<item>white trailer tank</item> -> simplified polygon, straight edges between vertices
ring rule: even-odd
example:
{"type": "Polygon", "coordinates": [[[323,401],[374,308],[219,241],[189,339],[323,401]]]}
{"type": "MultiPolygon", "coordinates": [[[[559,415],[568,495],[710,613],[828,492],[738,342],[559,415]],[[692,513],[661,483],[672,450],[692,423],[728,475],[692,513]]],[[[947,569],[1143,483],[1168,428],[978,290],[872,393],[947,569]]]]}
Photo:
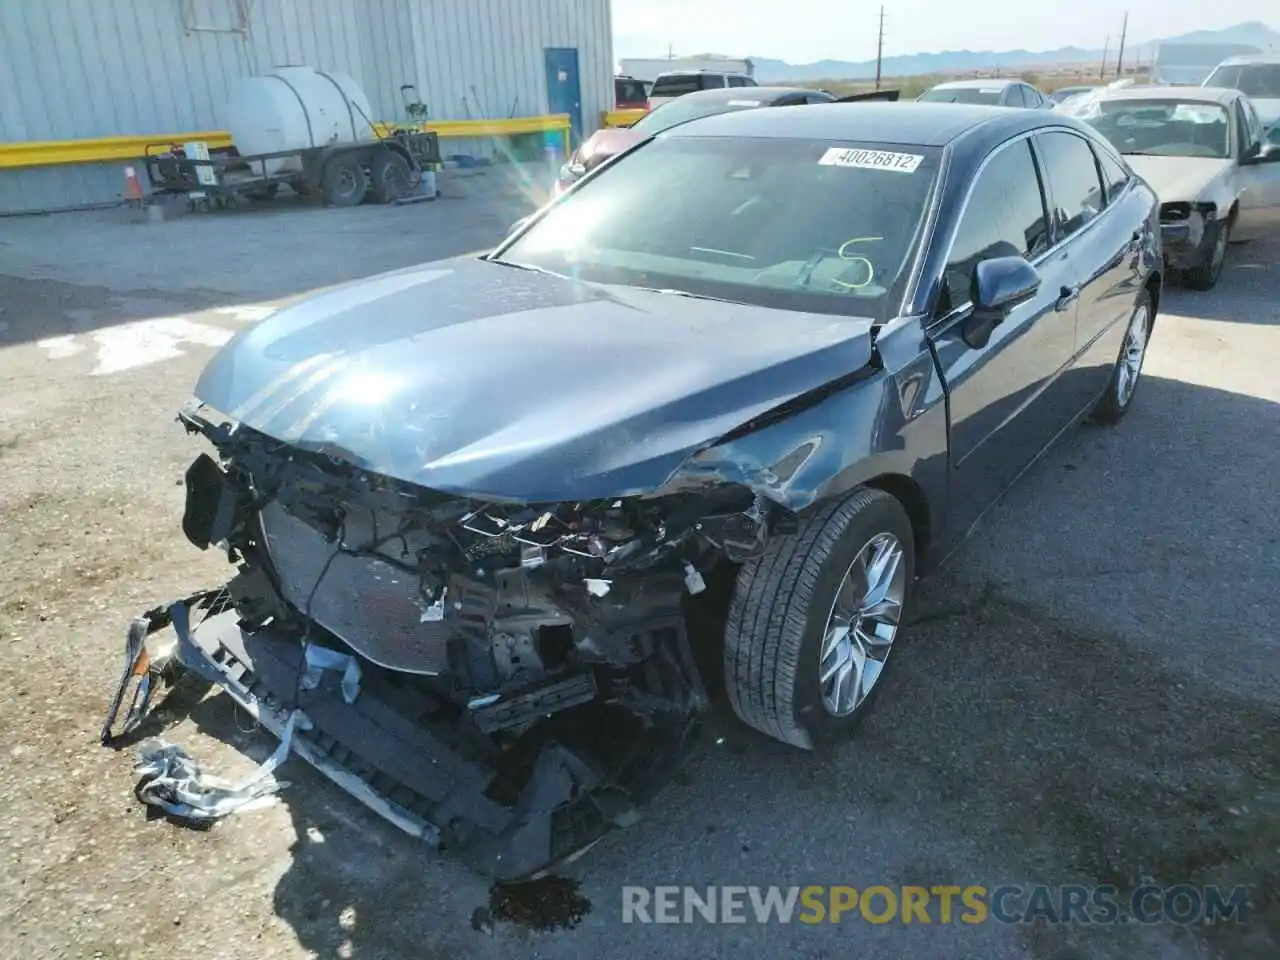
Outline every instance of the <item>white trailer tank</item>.
{"type": "MultiPolygon", "coordinates": [[[[227,104],[227,128],[240,155],[254,155],[373,140],[375,136],[371,126],[373,115],[368,99],[358,83],[346,74],[321,70],[308,66],[282,66],[261,75],[243,78],[233,84],[227,104]]],[[[266,161],[267,174],[301,172],[301,160],[297,156],[266,161]]]]}

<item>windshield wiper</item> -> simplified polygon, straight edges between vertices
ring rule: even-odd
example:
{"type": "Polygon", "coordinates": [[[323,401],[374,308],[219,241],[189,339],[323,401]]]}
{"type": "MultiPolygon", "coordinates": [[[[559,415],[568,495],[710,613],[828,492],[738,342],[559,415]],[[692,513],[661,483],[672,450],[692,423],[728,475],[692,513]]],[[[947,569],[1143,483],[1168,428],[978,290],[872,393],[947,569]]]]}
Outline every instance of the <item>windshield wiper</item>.
{"type": "Polygon", "coordinates": [[[572,279],[565,275],[540,266],[521,263],[498,259],[491,257],[482,258],[487,262],[507,267],[525,271],[538,273],[543,275],[556,277],[562,279],[572,279]]]}
{"type": "Polygon", "coordinates": [[[702,294],[671,288],[659,288],[640,286],[626,285],[631,289],[640,290],[646,292],[664,295],[676,296],[693,299],[736,304],[742,304],[742,301],[702,294]]]}

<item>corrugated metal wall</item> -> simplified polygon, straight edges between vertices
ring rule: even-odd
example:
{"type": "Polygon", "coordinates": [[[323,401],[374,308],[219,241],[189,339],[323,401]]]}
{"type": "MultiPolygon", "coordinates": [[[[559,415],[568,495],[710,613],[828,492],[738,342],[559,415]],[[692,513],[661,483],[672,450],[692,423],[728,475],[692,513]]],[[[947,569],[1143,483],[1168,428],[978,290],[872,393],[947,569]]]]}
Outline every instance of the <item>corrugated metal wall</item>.
{"type": "MultiPolygon", "coordinates": [[[[348,73],[361,82],[381,119],[396,119],[402,112],[401,84],[414,83],[433,117],[441,119],[487,119],[548,113],[543,48],[578,48],[584,125],[589,132],[612,101],[611,0],[0,0],[0,141],[51,140],[224,128],[223,106],[232,80],[283,64],[307,64],[348,73]]],[[[0,212],[106,201],[120,195],[123,181],[119,163],[0,172],[0,212]]],[[[488,152],[485,144],[446,144],[446,152],[488,152]]]]}

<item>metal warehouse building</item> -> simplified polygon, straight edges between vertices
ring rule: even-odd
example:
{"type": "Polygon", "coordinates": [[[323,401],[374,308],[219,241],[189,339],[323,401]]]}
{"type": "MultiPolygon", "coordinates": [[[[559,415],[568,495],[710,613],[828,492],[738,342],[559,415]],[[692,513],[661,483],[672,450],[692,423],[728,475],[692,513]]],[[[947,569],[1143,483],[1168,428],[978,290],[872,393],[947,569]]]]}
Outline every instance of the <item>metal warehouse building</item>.
{"type": "MultiPolygon", "coordinates": [[[[114,201],[123,191],[123,162],[65,162],[94,155],[93,141],[103,137],[155,135],[159,142],[184,133],[225,130],[224,104],[232,81],[288,64],[345,72],[362,84],[380,121],[403,118],[402,84],[414,84],[431,120],[491,120],[569,113],[577,134],[591,133],[614,99],[610,0],[0,0],[0,214],[114,201]],[[85,140],[82,148],[47,142],[85,140]]],[[[444,152],[487,153],[493,143],[444,141],[444,152]]]]}

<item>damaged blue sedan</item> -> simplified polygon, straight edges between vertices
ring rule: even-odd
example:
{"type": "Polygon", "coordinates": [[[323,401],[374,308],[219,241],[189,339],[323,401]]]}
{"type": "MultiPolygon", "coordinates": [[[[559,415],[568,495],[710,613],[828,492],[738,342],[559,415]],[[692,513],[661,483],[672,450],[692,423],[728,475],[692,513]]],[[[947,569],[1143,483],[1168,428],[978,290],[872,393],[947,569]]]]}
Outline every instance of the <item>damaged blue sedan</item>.
{"type": "Polygon", "coordinates": [[[147,612],[131,628],[122,685],[102,736],[116,740],[128,688],[138,686],[123,731],[135,728],[160,677],[177,664],[218,685],[330,779],[415,836],[452,849],[500,879],[527,877],[578,854],[613,827],[633,822],[695,742],[701,718],[721,690],[743,722],[784,743],[811,750],[849,735],[878,695],[910,617],[915,579],[960,544],[1007,487],[1075,420],[1119,421],[1132,405],[1162,292],[1158,198],[1090,126],[1054,113],[959,105],[862,103],[729,113],[676,126],[590,173],[486,256],[433,263],[324,290],[239,333],[207,366],[180,421],[212,446],[189,467],[184,532],[196,547],[224,550],[237,569],[227,586],[147,612]]]}

